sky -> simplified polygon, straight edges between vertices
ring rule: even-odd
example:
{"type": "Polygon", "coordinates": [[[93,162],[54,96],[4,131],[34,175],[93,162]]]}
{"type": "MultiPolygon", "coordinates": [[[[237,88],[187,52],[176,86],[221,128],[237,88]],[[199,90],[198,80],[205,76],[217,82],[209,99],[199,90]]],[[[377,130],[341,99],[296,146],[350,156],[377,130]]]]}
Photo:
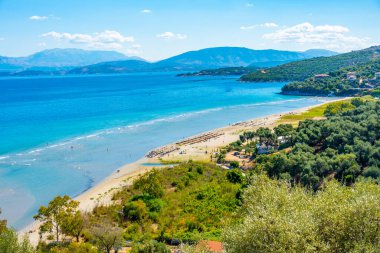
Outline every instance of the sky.
{"type": "Polygon", "coordinates": [[[226,46],[236,46],[254,49],[271,49],[301,51],[313,48],[332,50],[338,52],[346,52],[380,44],[380,0],[230,0],[0,0],[0,56],[25,56],[42,50],[56,48],[78,48],[90,50],[113,50],[155,61],[188,51],[211,47],[226,46]]]}

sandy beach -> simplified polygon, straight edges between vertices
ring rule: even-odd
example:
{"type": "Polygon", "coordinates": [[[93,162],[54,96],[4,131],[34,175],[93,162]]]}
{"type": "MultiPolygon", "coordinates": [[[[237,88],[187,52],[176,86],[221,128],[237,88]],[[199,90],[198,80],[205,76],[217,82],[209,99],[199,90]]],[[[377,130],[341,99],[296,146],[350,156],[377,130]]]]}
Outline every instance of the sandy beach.
{"type": "MultiPolygon", "coordinates": [[[[210,155],[219,148],[227,145],[239,139],[239,135],[243,132],[249,130],[254,130],[260,127],[265,127],[272,128],[276,126],[281,116],[288,114],[297,114],[302,113],[310,109],[322,105],[320,104],[315,106],[307,107],[281,114],[275,114],[264,117],[231,124],[227,126],[194,136],[186,138],[162,147],[157,148],[149,152],[146,156],[131,164],[124,165],[98,184],[73,199],[80,202],[80,210],[84,212],[90,212],[96,205],[106,205],[110,204],[113,193],[123,186],[133,183],[133,179],[157,166],[158,163],[167,162],[175,162],[186,161],[190,159],[198,161],[210,161],[210,155]]],[[[30,237],[30,240],[33,245],[37,245],[39,238],[38,230],[39,226],[39,222],[34,222],[18,232],[20,236],[26,234],[30,237]]],[[[333,101],[348,99],[346,98],[341,98],[333,101]]],[[[330,103],[331,101],[324,103],[330,103]]]]}

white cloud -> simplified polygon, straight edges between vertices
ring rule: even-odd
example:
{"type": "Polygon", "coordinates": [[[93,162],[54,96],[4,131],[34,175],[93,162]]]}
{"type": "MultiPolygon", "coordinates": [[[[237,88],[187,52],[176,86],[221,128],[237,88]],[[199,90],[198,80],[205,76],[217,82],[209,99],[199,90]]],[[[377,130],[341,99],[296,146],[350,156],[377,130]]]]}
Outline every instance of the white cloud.
{"type": "Polygon", "coordinates": [[[4,41],[5,39],[0,37],[0,41],[4,41]]]}
{"type": "Polygon", "coordinates": [[[243,30],[251,30],[257,28],[275,28],[279,27],[279,25],[273,22],[268,22],[266,23],[260,24],[248,26],[241,26],[240,29],[243,30]]]}
{"type": "Polygon", "coordinates": [[[143,9],[145,10],[141,10],[141,13],[146,14],[152,13],[152,10],[148,9],[143,9]]]}
{"type": "Polygon", "coordinates": [[[47,43],[43,42],[38,43],[38,46],[41,47],[46,47],[47,45],[47,43]]]}
{"type": "Polygon", "coordinates": [[[135,41],[134,37],[130,36],[125,37],[120,33],[116,31],[107,30],[105,31],[92,34],[79,34],[63,33],[59,33],[54,31],[46,33],[41,35],[43,37],[50,38],[62,41],[66,41],[73,44],[83,44],[90,47],[99,49],[120,50],[124,49],[124,43],[131,43],[135,41]]]}
{"type": "Polygon", "coordinates": [[[133,44],[131,47],[135,49],[139,49],[143,47],[139,44],[133,44]]]}
{"type": "Polygon", "coordinates": [[[48,19],[48,17],[46,16],[41,16],[35,15],[28,18],[31,20],[37,21],[44,20],[48,19]]]}
{"type": "Polygon", "coordinates": [[[254,7],[254,4],[252,3],[247,3],[246,6],[247,7],[252,8],[250,7],[254,7]]]}
{"type": "Polygon", "coordinates": [[[187,38],[187,35],[185,34],[180,34],[178,33],[176,34],[172,32],[164,32],[164,33],[156,35],[157,38],[162,38],[168,40],[172,39],[176,39],[183,40],[187,38]]]}
{"type": "Polygon", "coordinates": [[[278,30],[273,33],[263,35],[263,38],[266,39],[272,40],[278,43],[290,43],[307,44],[311,46],[321,47],[333,50],[346,51],[352,50],[365,47],[370,45],[370,38],[361,38],[353,36],[346,34],[351,31],[346,27],[338,25],[327,25],[315,26],[310,23],[306,22],[290,27],[278,30]]]}

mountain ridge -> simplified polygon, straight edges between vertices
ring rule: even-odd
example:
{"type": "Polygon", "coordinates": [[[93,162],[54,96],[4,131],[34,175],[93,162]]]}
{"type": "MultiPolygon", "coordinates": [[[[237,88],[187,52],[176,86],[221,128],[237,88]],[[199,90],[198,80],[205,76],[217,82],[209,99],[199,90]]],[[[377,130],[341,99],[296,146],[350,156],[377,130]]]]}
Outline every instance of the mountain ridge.
{"type": "Polygon", "coordinates": [[[52,68],[73,67],[84,66],[109,61],[126,60],[131,59],[145,61],[144,59],[137,57],[130,57],[116,51],[94,50],[87,50],[72,48],[55,48],[45,50],[23,57],[12,57],[0,56],[0,69],[6,70],[9,69],[19,69],[23,70],[34,67],[47,68],[52,68]]]}
{"type": "Polygon", "coordinates": [[[374,46],[364,49],[327,57],[316,57],[299,61],[288,63],[278,66],[266,69],[265,71],[256,71],[241,77],[241,81],[254,82],[290,81],[302,81],[317,74],[326,74],[332,71],[336,71],[343,67],[347,67],[354,66],[368,62],[368,61],[380,58],[380,46],[374,46]]]}
{"type": "MultiPolygon", "coordinates": [[[[146,65],[146,69],[137,68],[130,65],[129,68],[125,68],[125,72],[142,71],[197,71],[205,69],[225,68],[236,67],[245,67],[256,64],[259,65],[271,65],[275,62],[279,64],[285,62],[294,61],[309,58],[310,53],[275,50],[271,49],[267,50],[257,50],[241,47],[216,47],[212,48],[208,48],[187,52],[159,61],[151,63],[146,65]]],[[[108,62],[77,68],[68,72],[71,73],[80,73],[84,74],[103,73],[123,73],[121,70],[127,62],[123,61],[121,62],[108,62]],[[105,71],[101,72],[101,64],[104,64],[105,71]]],[[[319,55],[326,55],[337,54],[330,51],[319,51],[319,55]]]]}

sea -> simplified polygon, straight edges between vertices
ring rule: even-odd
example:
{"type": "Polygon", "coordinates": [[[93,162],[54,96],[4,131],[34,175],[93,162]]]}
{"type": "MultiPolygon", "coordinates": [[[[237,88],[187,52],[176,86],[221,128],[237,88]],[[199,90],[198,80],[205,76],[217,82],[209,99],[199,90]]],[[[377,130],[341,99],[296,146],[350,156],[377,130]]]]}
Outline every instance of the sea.
{"type": "Polygon", "coordinates": [[[0,79],[0,207],[2,211],[0,219],[7,219],[9,224],[19,230],[34,220],[33,216],[41,205],[45,205],[56,196],[65,194],[75,197],[101,181],[121,166],[138,160],[154,148],[197,134],[240,121],[288,111],[325,102],[329,98],[285,96],[278,94],[285,83],[240,83],[237,76],[223,77],[177,77],[176,73],[146,73],[119,75],[52,77],[4,78],[0,79]]]}

